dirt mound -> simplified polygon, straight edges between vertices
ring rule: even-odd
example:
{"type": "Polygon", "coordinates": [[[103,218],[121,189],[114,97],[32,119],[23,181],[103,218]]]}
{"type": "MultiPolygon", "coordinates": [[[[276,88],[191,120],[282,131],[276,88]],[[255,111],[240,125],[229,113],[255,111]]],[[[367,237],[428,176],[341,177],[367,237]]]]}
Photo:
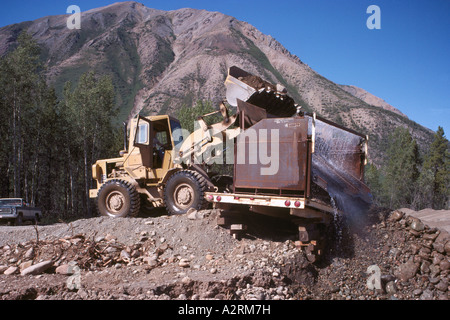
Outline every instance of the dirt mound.
{"type": "Polygon", "coordinates": [[[407,208],[400,209],[400,211],[410,216],[418,218],[431,227],[437,227],[449,233],[450,233],[450,210],[436,210],[429,208],[424,209],[419,211],[412,210],[407,208]]]}
{"type": "Polygon", "coordinates": [[[246,235],[239,239],[233,238],[227,229],[216,226],[217,210],[201,210],[194,216],[166,216],[114,219],[101,217],[78,220],[72,223],[43,226],[0,227],[0,299],[7,300],[32,299],[138,299],[163,300],[232,299],[238,300],[333,299],[448,299],[449,259],[450,243],[448,234],[400,211],[377,209],[371,211],[364,225],[353,226],[343,221],[339,229],[333,228],[329,234],[329,247],[321,261],[314,264],[308,262],[303,251],[295,245],[295,229],[282,221],[246,213],[249,228],[246,235]],[[368,270],[377,270],[378,279],[373,279],[368,270]]]}

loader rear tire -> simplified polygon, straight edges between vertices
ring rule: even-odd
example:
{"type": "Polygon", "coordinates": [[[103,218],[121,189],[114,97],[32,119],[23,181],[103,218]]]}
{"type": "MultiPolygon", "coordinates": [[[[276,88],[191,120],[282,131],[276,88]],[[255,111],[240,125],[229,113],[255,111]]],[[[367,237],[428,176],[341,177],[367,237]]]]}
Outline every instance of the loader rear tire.
{"type": "Polygon", "coordinates": [[[199,210],[206,208],[208,204],[204,197],[204,194],[207,189],[207,181],[200,173],[190,170],[183,170],[175,173],[170,177],[166,184],[164,192],[164,199],[166,208],[169,214],[174,215],[179,215],[187,213],[188,210],[192,208],[199,210]]]}
{"type": "Polygon", "coordinates": [[[139,213],[140,207],[140,199],[139,194],[134,186],[127,181],[117,179],[113,179],[103,184],[98,193],[97,202],[98,211],[102,216],[117,217],[135,216],[139,213]]]}

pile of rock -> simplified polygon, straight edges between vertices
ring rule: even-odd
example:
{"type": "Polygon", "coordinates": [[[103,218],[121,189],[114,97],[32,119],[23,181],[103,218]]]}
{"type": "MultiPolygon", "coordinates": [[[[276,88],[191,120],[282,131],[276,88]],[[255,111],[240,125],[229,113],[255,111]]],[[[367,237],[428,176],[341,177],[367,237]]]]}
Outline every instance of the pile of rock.
{"type": "Polygon", "coordinates": [[[316,284],[307,296],[313,299],[388,299],[411,300],[415,299],[428,300],[448,300],[449,296],[450,253],[450,235],[445,231],[430,227],[417,218],[405,214],[401,211],[397,210],[387,214],[374,223],[366,226],[361,230],[345,236],[341,254],[336,254],[329,256],[325,266],[316,268],[318,275],[316,284]],[[370,289],[368,282],[373,270],[378,270],[378,287],[370,289]]]}
{"type": "Polygon", "coordinates": [[[402,261],[394,273],[395,276],[398,280],[396,287],[409,293],[411,298],[418,297],[421,299],[448,299],[448,295],[450,268],[450,235],[446,232],[435,228],[431,228],[426,225],[419,219],[411,216],[407,216],[401,211],[394,211],[390,217],[391,221],[396,221],[395,227],[404,229],[410,234],[405,238],[409,241],[400,247],[405,251],[402,254],[402,261]]]}
{"type": "Polygon", "coordinates": [[[237,241],[213,223],[214,216],[195,213],[184,217],[163,217],[159,219],[128,221],[134,229],[132,241],[125,244],[116,240],[116,236],[130,231],[120,222],[102,221],[98,224],[91,224],[90,232],[95,225],[104,236],[86,236],[81,234],[53,239],[31,241],[0,246],[0,274],[12,275],[1,279],[9,287],[0,292],[0,298],[11,299],[27,295],[32,288],[42,299],[241,299],[245,300],[330,299],[360,300],[373,299],[425,300],[432,299],[449,300],[450,250],[450,236],[445,231],[428,226],[420,220],[401,211],[380,210],[365,224],[354,229],[348,224],[329,238],[329,249],[319,263],[309,264],[302,249],[296,246],[295,237],[291,239],[289,234],[281,240],[249,236],[237,241]],[[72,275],[77,268],[81,270],[83,287],[79,290],[71,290],[66,285],[66,276],[72,275]],[[42,292],[27,281],[41,282],[53,283],[52,292],[42,292]],[[367,284],[374,267],[379,271],[379,287],[373,289],[367,284]]]}
{"type": "Polygon", "coordinates": [[[117,242],[115,237],[109,234],[104,237],[87,238],[83,235],[68,236],[55,240],[43,240],[31,241],[14,245],[6,245],[0,248],[0,274],[11,275],[17,274],[26,275],[37,275],[46,272],[50,273],[54,272],[62,274],[72,274],[70,266],[77,266],[83,270],[98,270],[112,266],[119,267],[122,265],[145,265],[151,267],[155,267],[162,262],[158,258],[170,247],[164,243],[157,247],[155,245],[155,241],[149,237],[147,233],[143,231],[139,241],[132,245],[125,245],[117,242]]]}

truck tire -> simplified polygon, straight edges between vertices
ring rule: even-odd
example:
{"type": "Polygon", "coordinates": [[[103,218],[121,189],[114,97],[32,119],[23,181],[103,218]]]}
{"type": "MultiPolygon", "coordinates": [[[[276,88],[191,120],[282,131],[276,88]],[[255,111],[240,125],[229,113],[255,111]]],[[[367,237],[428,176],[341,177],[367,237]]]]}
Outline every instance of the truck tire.
{"type": "Polygon", "coordinates": [[[198,210],[204,209],[208,204],[204,197],[204,194],[207,188],[207,181],[200,173],[190,170],[183,170],[175,173],[170,177],[166,184],[164,191],[164,199],[166,208],[169,214],[174,215],[179,215],[184,214],[191,208],[198,210]]]}
{"type": "Polygon", "coordinates": [[[23,225],[23,214],[21,213],[19,213],[15,220],[15,226],[19,226],[23,225]]]}
{"type": "Polygon", "coordinates": [[[134,186],[127,181],[117,179],[113,179],[103,184],[98,193],[97,202],[97,207],[100,214],[104,216],[115,217],[119,217],[134,216],[138,214],[140,209],[140,199],[139,194],[134,186]]]}
{"type": "Polygon", "coordinates": [[[33,223],[36,225],[38,225],[39,221],[40,223],[40,218],[38,213],[36,213],[34,218],[33,223]]]}

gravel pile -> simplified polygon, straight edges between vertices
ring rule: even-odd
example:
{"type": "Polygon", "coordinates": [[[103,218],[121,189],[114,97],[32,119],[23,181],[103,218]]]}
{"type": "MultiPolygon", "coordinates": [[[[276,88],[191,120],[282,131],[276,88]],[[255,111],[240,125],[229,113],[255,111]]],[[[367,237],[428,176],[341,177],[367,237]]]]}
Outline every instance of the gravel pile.
{"type": "Polygon", "coordinates": [[[47,226],[0,226],[0,300],[29,299],[150,299],[155,300],[190,299],[283,300],[295,299],[332,300],[400,299],[445,300],[449,299],[450,239],[447,233],[427,226],[420,220],[396,211],[373,208],[363,224],[356,225],[345,220],[339,224],[339,230],[331,229],[328,235],[329,248],[318,263],[312,264],[308,262],[302,249],[296,246],[296,231],[292,226],[267,217],[247,214],[251,223],[246,235],[239,239],[233,238],[227,229],[217,226],[216,222],[219,211],[205,210],[189,216],[166,216],[114,219],[102,217],[78,220],[72,223],[47,226]]]}
{"type": "Polygon", "coordinates": [[[361,230],[357,232],[349,232],[345,237],[346,243],[340,256],[329,256],[327,263],[324,267],[318,269],[319,273],[313,298],[328,299],[391,299],[410,300],[414,299],[427,300],[449,300],[449,280],[450,266],[449,262],[450,242],[449,234],[436,228],[430,228],[417,218],[406,216],[402,211],[382,212],[377,223],[367,225],[361,230]],[[377,277],[373,277],[373,272],[379,273],[379,282],[373,290],[369,290],[368,280],[372,280],[372,286],[377,277]]]}

